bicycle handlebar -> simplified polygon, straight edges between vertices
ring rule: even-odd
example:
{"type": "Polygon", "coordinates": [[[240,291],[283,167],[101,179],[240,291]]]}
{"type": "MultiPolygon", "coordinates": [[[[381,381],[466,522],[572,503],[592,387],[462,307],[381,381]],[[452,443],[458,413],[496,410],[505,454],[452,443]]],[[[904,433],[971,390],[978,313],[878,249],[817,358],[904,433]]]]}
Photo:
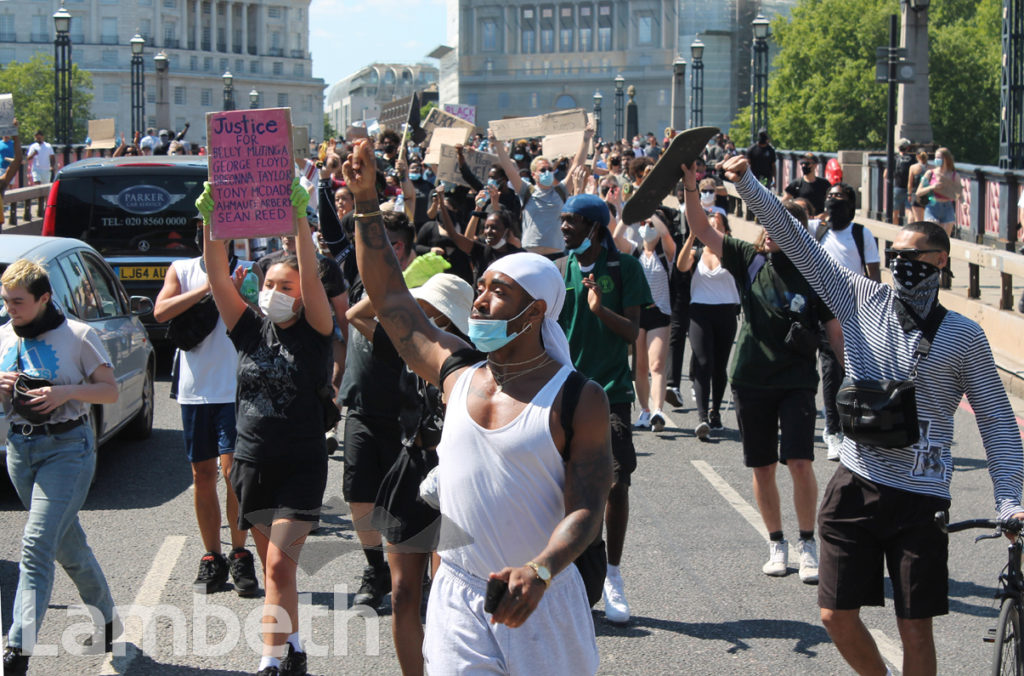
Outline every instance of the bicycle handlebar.
{"type": "Polygon", "coordinates": [[[935,513],[935,521],[944,532],[952,533],[975,528],[982,529],[994,529],[999,532],[1019,535],[1024,527],[1024,521],[1016,519],[972,519],[948,524],[948,513],[943,511],[935,513]]]}

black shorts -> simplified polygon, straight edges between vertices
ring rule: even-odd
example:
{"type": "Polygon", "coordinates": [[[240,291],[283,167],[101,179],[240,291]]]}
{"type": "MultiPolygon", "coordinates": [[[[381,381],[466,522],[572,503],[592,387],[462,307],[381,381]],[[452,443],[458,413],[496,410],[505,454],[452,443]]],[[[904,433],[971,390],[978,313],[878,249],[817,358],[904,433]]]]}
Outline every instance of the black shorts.
{"type": "Polygon", "coordinates": [[[379,530],[391,546],[391,551],[403,553],[429,553],[437,550],[441,525],[440,512],[422,500],[419,494],[420,484],[438,463],[436,451],[413,447],[401,449],[397,460],[385,476],[377,496],[371,519],[372,526],[379,530]]]}
{"type": "Polygon", "coordinates": [[[350,409],[346,415],[344,433],[344,455],[343,494],[345,502],[374,503],[383,479],[394,463],[402,447],[398,419],[365,415],[350,409]]]}
{"type": "Polygon", "coordinates": [[[636,450],[632,440],[631,411],[633,406],[629,403],[610,404],[611,443],[613,458],[614,483],[620,483],[628,486],[631,482],[630,475],[635,471],[637,464],[636,450]]]}
{"type": "Polygon", "coordinates": [[[651,306],[642,308],[639,324],[639,328],[643,330],[650,330],[669,326],[671,317],[663,312],[656,306],[651,306]]]}
{"type": "Polygon", "coordinates": [[[928,618],[948,613],[948,537],[934,522],[935,513],[949,508],[949,500],[909,492],[878,484],[856,475],[841,464],[825,490],[818,518],[820,553],[818,600],[820,607],[837,610],[850,610],[866,606],[884,606],[883,560],[887,566],[893,589],[893,600],[897,617],[908,619],[928,618]]]}
{"type": "Polygon", "coordinates": [[[231,468],[230,477],[231,484],[239,503],[238,527],[244,530],[256,525],[270,525],[277,519],[289,519],[312,522],[316,528],[327,482],[327,455],[318,453],[316,460],[306,460],[298,464],[294,460],[259,462],[253,462],[235,458],[231,468]]]}
{"type": "Polygon", "coordinates": [[[742,443],[745,467],[762,467],[778,462],[785,464],[789,459],[802,459],[813,460],[815,426],[816,420],[815,391],[802,389],[778,390],[750,388],[733,388],[733,396],[742,443]]]}

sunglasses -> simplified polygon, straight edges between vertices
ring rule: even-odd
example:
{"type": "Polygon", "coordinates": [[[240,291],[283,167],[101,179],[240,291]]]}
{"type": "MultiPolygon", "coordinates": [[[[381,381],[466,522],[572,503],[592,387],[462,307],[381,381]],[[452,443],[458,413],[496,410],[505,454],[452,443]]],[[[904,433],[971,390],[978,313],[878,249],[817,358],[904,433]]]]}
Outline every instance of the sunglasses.
{"type": "Polygon", "coordinates": [[[903,258],[909,260],[918,260],[921,255],[931,253],[937,253],[943,251],[938,249],[924,249],[908,248],[904,249],[886,248],[885,251],[886,256],[903,258]]]}

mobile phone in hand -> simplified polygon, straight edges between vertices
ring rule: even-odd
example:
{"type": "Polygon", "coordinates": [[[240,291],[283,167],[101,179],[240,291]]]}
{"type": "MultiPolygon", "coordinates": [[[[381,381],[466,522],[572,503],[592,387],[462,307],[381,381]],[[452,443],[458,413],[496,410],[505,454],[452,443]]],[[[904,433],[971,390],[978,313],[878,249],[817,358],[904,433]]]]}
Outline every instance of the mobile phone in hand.
{"type": "Polygon", "coordinates": [[[484,608],[485,612],[492,614],[496,611],[502,599],[508,591],[508,587],[506,582],[499,578],[490,578],[487,585],[484,608]]]}

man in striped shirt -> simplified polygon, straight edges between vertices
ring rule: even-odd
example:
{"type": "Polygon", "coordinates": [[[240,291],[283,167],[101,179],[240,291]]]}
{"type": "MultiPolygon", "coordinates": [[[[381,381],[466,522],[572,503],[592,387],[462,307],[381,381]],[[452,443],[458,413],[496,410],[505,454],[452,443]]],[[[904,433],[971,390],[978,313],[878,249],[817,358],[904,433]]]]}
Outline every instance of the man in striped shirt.
{"type": "MultiPolygon", "coordinates": [[[[1021,496],[1024,463],[1019,432],[983,330],[975,321],[949,311],[939,326],[928,355],[918,362],[915,376],[920,441],[904,449],[876,448],[845,437],[840,452],[840,465],[825,492],[818,517],[821,543],[819,598],[822,621],[843,657],[860,674],[887,674],[887,670],[876,645],[859,617],[860,606],[883,605],[883,560],[888,566],[903,649],[905,673],[935,674],[936,666],[931,617],[948,613],[947,538],[934,523],[933,514],[949,506],[953,463],[951,452],[954,414],[964,394],[974,410],[984,444],[999,518],[1024,518],[1021,496]]],[[[843,325],[847,378],[908,380],[923,331],[908,316],[927,317],[937,303],[940,270],[949,263],[949,239],[942,230],[922,222],[907,224],[893,244],[893,286],[883,285],[842,266],[830,257],[748,170],[747,159],[738,156],[725,162],[726,178],[735,182],[739,195],[843,325]]]]}

